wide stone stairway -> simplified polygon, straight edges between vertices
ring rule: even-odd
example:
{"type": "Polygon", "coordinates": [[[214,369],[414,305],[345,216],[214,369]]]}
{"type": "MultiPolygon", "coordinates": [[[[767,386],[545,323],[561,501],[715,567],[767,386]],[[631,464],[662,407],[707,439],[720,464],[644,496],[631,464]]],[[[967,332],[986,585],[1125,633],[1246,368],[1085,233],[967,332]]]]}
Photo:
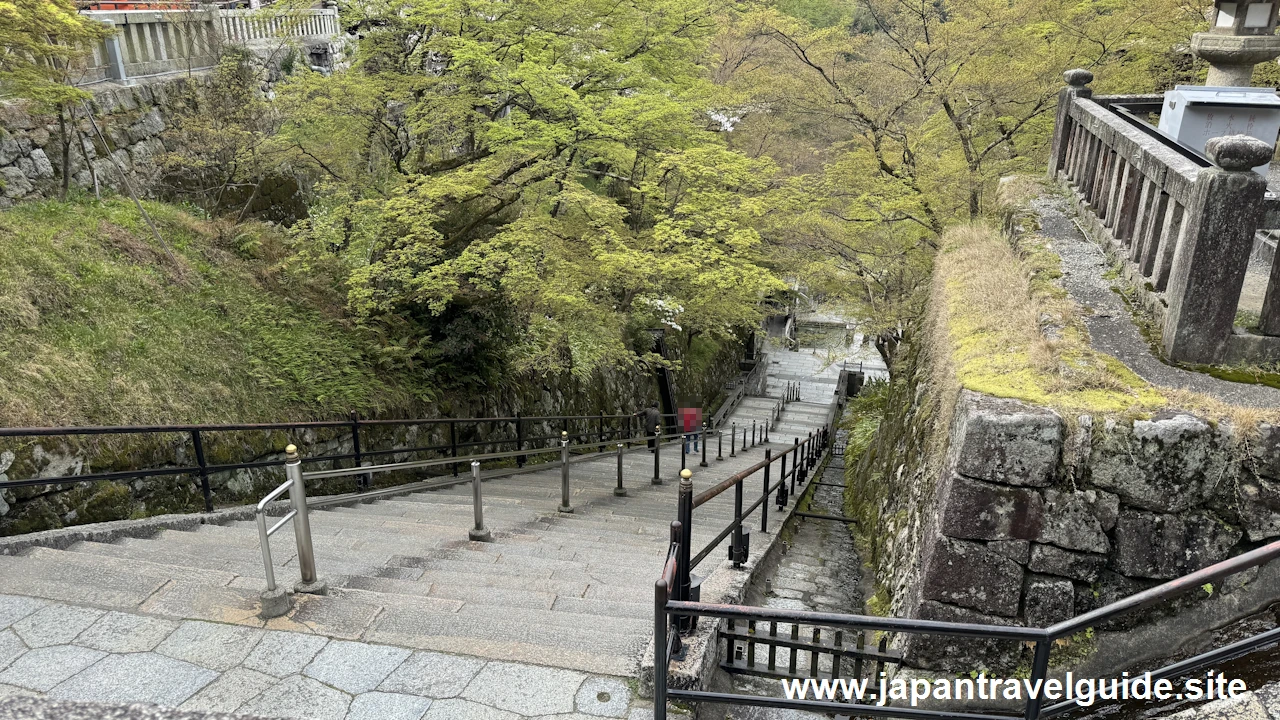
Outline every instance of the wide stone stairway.
{"type": "MultiPolygon", "coordinates": [[[[470,542],[467,532],[473,524],[471,483],[311,511],[311,528],[318,574],[330,584],[327,595],[298,595],[289,615],[265,621],[257,615],[265,583],[256,522],[214,513],[209,522],[150,533],[106,533],[92,540],[51,541],[0,557],[0,594],[43,599],[67,610],[108,611],[153,622],[196,621],[206,634],[215,624],[324,637],[378,647],[440,652],[561,669],[600,676],[634,677],[653,626],[653,589],[667,551],[670,522],[675,518],[681,443],[669,442],[660,449],[659,485],[652,482],[655,457],[643,446],[623,454],[625,497],[616,496],[617,457],[611,454],[570,464],[572,514],[560,512],[560,465],[483,483],[484,518],[493,542],[470,542]]],[[[818,385],[800,401],[787,404],[765,445],[762,426],[779,405],[785,380],[769,377],[770,397],[746,397],[724,425],[722,460],[717,460],[717,437],[709,437],[708,468],[699,467],[701,451],[684,456],[698,492],[761,460],[767,447],[777,454],[829,421],[835,405],[834,382],[818,385]],[[755,420],[758,444],[744,449],[743,431],[755,420]],[[730,451],[730,423],[737,427],[737,445],[730,451]]],[[[67,679],[31,680],[23,657],[47,651],[15,636],[9,643],[19,652],[7,658],[4,604],[0,596],[0,689],[79,699],[147,700],[177,705],[186,698],[65,690],[104,685],[67,679]]],[[[304,672],[284,681],[320,684],[304,692],[298,688],[280,708],[270,704],[203,704],[207,708],[307,716],[317,693],[341,691],[348,700],[359,695],[304,672]]],[[[700,548],[733,518],[733,492],[726,492],[696,510],[693,538],[700,548]]],[[[292,523],[270,539],[278,583],[289,586],[299,578],[292,523]]],[[[452,711],[455,717],[491,717],[483,713],[506,706],[494,701],[474,712],[452,711]]],[[[832,369],[797,353],[815,377],[832,369]]],[[[205,669],[226,673],[236,662],[203,662],[205,669]]],[[[727,541],[711,555],[708,572],[725,556],[727,541]]],[[[75,630],[56,647],[78,649],[75,630]]],[[[539,715],[521,706],[506,708],[531,717],[539,715]]]]}

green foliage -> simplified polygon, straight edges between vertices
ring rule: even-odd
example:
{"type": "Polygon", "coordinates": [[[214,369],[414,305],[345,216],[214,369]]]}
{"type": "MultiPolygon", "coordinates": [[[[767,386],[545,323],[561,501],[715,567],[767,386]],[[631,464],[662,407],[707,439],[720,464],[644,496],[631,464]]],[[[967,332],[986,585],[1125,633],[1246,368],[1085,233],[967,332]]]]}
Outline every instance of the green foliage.
{"type": "Polygon", "coordinates": [[[0,351],[0,424],[9,426],[241,421],[345,415],[349,410],[404,412],[433,397],[427,370],[380,365],[375,343],[341,318],[342,297],[325,288],[323,277],[297,277],[271,267],[286,252],[277,234],[256,224],[240,225],[232,233],[166,205],[147,202],[147,208],[174,249],[176,263],[156,244],[131,202],[29,203],[0,213],[0,333],[7,339],[0,351]],[[265,259],[245,261],[236,249],[250,246],[265,259]]]}
{"type": "Polygon", "coordinates": [[[0,0],[0,99],[17,98],[31,100],[46,108],[61,106],[90,97],[88,93],[70,84],[77,79],[90,46],[112,33],[103,25],[79,14],[70,0],[0,0]]]}

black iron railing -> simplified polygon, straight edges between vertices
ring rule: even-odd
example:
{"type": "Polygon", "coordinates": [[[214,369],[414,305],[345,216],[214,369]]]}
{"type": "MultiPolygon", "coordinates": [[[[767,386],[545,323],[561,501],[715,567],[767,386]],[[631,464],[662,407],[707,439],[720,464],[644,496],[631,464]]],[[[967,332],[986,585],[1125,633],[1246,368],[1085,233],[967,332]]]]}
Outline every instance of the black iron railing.
{"type": "MultiPolygon", "coordinates": [[[[522,452],[558,446],[564,432],[575,445],[598,444],[601,452],[609,442],[642,442],[651,437],[653,428],[643,428],[641,415],[516,416],[483,418],[363,419],[353,413],[347,420],[271,423],[56,427],[0,428],[0,438],[27,439],[50,437],[130,436],[158,439],[163,436],[186,436],[184,441],[173,444],[173,464],[144,468],[18,479],[0,483],[0,489],[136,479],[163,476],[191,476],[199,479],[206,512],[214,509],[210,475],[226,471],[281,467],[281,460],[259,460],[229,463],[209,463],[205,447],[212,439],[230,433],[256,432],[267,433],[284,432],[296,444],[302,445],[301,432],[327,430],[350,434],[352,452],[307,456],[300,461],[308,465],[351,462],[353,467],[361,467],[365,461],[389,456],[422,455],[456,459],[446,464],[457,477],[459,463],[465,463],[474,449],[514,449],[516,466],[523,467],[528,457],[522,452]],[[448,442],[411,447],[369,448],[366,443],[369,428],[447,428],[448,442]],[[543,434],[531,428],[558,427],[558,432],[543,434]],[[195,458],[193,464],[184,458],[195,458]]],[[[354,474],[357,489],[367,489],[371,482],[369,474],[354,474]]],[[[664,423],[673,421],[675,415],[662,415],[664,423]]]]}
{"type": "MultiPolygon", "coordinates": [[[[778,623],[846,631],[956,636],[976,639],[1027,643],[1035,647],[1029,682],[1032,686],[1047,679],[1051,650],[1057,641],[1069,638],[1119,616],[1145,608],[1280,557],[1280,540],[1046,628],[1034,628],[790,610],[699,602],[683,592],[680,574],[687,566],[685,516],[671,525],[671,546],[664,570],[655,587],[655,720],[666,720],[666,702],[709,703],[788,709],[843,715],[918,718],[954,718],[962,720],[1031,720],[1058,715],[1079,707],[1075,699],[1061,700],[1046,706],[1043,693],[1026,699],[1021,715],[933,710],[875,704],[870,699],[845,702],[668,688],[666,675],[671,661],[681,659],[681,633],[690,631],[699,616],[757,624],[778,623]]],[[[1273,629],[1152,671],[1151,681],[1174,680],[1188,676],[1210,666],[1280,642],[1280,629],[1273,629]]],[[[841,665],[833,662],[833,671],[823,673],[834,680],[841,665]]],[[[816,660],[809,674],[818,678],[816,660]]]]}

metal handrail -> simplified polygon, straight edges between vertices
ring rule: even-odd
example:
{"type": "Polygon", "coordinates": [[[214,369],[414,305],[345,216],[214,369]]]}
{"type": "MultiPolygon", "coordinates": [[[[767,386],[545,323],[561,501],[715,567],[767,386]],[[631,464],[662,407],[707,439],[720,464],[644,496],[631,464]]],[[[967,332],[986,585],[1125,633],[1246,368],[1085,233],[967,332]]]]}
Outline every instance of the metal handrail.
{"type": "Polygon", "coordinates": [[[300,458],[295,445],[291,444],[285,448],[286,456],[285,470],[288,480],[273,490],[257,503],[255,515],[263,561],[267,588],[262,597],[261,615],[266,618],[275,617],[285,614],[291,606],[289,595],[277,588],[269,541],[269,537],[291,521],[294,525],[296,547],[301,578],[294,591],[323,594],[326,588],[316,575],[313,543],[310,531],[308,509],[300,458]],[[266,522],[266,508],[287,491],[293,508],[268,529],[266,522]]]}
{"type": "MultiPolygon", "coordinates": [[[[671,597],[679,592],[680,580],[668,584],[664,577],[658,581],[655,608],[655,638],[668,632],[668,627],[691,628],[695,617],[710,617],[935,635],[947,635],[1034,643],[1035,651],[1029,682],[1047,679],[1050,650],[1054,643],[1100,623],[1201,587],[1207,583],[1257,567],[1280,557],[1280,539],[1263,546],[1045,628],[1035,628],[834,613],[706,603],[671,597]]],[[[854,714],[918,718],[948,717],[972,720],[1013,720],[1016,716],[886,707],[686,690],[668,690],[665,675],[671,659],[680,659],[670,652],[655,659],[655,720],[666,720],[666,700],[723,703],[849,714],[856,707],[854,714]]],[[[1163,667],[1150,673],[1153,680],[1183,677],[1216,663],[1280,641],[1280,627],[1163,667]]],[[[1064,700],[1045,707],[1042,696],[1027,699],[1021,717],[1030,720],[1061,714],[1078,706],[1074,700],[1064,700]]],[[[674,543],[687,542],[688,533],[681,533],[674,543]]],[[[655,642],[655,653],[663,646],[655,642]]],[[[677,557],[684,551],[673,550],[677,557]]]]}

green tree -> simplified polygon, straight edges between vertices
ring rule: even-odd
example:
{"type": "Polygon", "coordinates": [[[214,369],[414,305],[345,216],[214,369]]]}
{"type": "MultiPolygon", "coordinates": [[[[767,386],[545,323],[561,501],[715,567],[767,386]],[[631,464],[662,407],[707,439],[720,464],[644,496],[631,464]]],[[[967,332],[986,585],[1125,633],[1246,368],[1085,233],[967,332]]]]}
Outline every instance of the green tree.
{"type": "Polygon", "coordinates": [[[92,46],[111,34],[107,27],[78,14],[70,0],[0,0],[0,99],[21,99],[31,101],[41,110],[54,110],[58,116],[61,141],[61,196],[65,201],[70,179],[71,127],[74,123],[74,106],[91,96],[73,85],[92,46]]]}

